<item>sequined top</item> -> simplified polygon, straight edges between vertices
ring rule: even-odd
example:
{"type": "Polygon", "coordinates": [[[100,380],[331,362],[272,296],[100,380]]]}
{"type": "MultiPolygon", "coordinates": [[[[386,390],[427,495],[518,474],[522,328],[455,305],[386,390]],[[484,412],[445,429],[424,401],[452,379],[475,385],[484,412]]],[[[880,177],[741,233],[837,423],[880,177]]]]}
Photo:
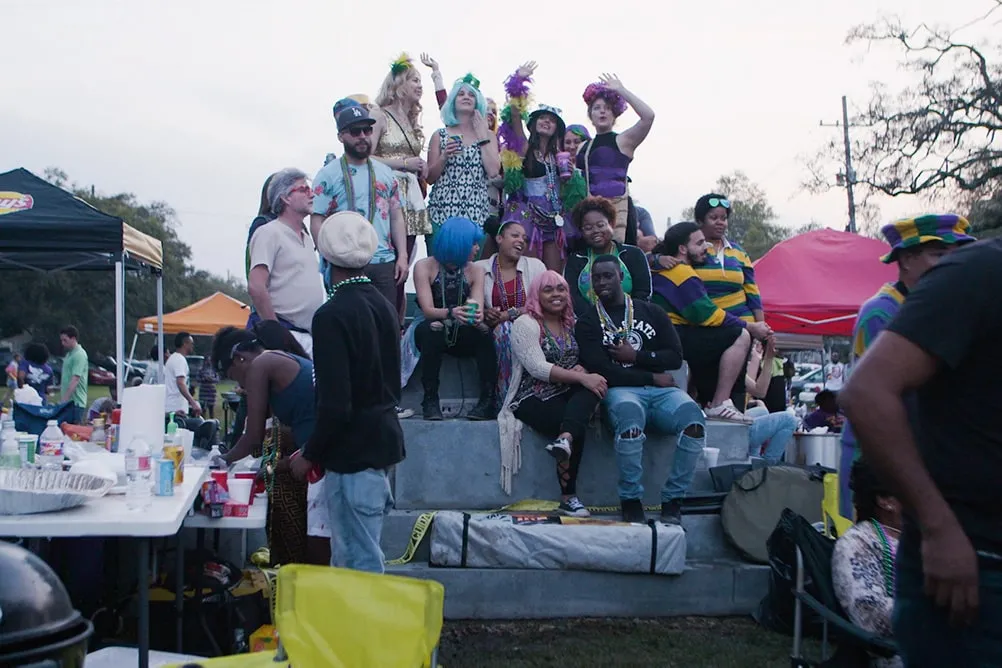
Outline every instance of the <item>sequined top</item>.
{"type": "Polygon", "coordinates": [[[396,119],[387,109],[381,109],[386,118],[385,128],[379,139],[375,148],[374,155],[383,158],[407,158],[420,157],[423,144],[423,138],[417,136],[409,126],[409,122],[401,119],[396,119]]]}

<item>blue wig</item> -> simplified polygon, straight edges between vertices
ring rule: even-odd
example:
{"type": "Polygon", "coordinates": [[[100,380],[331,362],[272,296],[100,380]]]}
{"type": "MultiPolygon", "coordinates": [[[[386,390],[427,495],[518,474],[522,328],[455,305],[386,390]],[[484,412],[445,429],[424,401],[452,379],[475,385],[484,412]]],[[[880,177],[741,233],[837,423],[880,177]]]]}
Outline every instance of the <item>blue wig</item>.
{"type": "Polygon", "coordinates": [[[486,117],[487,111],[487,105],[485,97],[477,88],[461,79],[455,83],[449,94],[441,112],[442,118],[446,127],[452,127],[460,124],[455,113],[455,105],[456,97],[460,91],[464,89],[474,94],[476,98],[476,110],[486,117]]]}
{"type": "Polygon", "coordinates": [[[457,217],[451,217],[444,222],[442,226],[434,235],[434,244],[433,255],[440,264],[446,266],[462,267],[467,264],[474,246],[480,242],[483,233],[477,225],[467,218],[457,217]]]}

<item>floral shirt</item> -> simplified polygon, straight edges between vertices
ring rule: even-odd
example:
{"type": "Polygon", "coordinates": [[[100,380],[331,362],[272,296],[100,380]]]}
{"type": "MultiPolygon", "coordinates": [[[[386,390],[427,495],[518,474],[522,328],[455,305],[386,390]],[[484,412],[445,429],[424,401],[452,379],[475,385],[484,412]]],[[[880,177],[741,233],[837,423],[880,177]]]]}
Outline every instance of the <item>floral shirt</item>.
{"type": "Polygon", "coordinates": [[[355,202],[348,203],[341,160],[334,160],[323,166],[314,179],[314,196],[313,213],[325,216],[341,211],[356,211],[371,221],[379,239],[379,245],[371,263],[378,264],[396,261],[396,254],[392,244],[390,229],[391,212],[400,208],[398,185],[391,169],[383,163],[376,160],[369,160],[372,172],[364,165],[348,165],[355,202]],[[370,178],[375,182],[374,213],[370,216],[369,205],[373,199],[370,193],[370,178]]]}
{"type": "MultiPolygon", "coordinates": [[[[887,591],[884,566],[884,554],[881,541],[876,530],[870,522],[854,524],[835,544],[831,565],[834,589],[839,602],[852,622],[863,629],[888,638],[892,637],[892,614],[895,600],[887,591]]],[[[900,656],[889,659],[874,659],[872,665],[881,668],[900,668],[903,664],[900,656]]],[[[897,548],[897,539],[892,536],[888,536],[892,562],[897,548]]]]}

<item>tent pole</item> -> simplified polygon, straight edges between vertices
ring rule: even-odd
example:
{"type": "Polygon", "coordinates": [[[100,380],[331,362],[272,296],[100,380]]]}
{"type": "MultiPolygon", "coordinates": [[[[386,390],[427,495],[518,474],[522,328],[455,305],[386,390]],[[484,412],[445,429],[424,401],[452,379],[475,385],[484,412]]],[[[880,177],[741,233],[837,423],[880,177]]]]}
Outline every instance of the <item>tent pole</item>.
{"type": "Polygon", "coordinates": [[[163,325],[164,297],[163,299],[163,274],[161,270],[157,275],[156,285],[157,301],[157,341],[158,357],[157,362],[159,370],[159,377],[162,383],[164,382],[164,348],[163,325]]]}
{"type": "Polygon", "coordinates": [[[123,372],[124,368],[125,340],[124,326],[125,328],[124,296],[125,282],[123,258],[119,253],[115,265],[115,308],[116,320],[115,324],[116,336],[115,352],[116,364],[116,382],[118,402],[122,401],[124,386],[123,372]]]}
{"type": "Polygon", "coordinates": [[[139,333],[136,332],[133,339],[130,350],[127,367],[130,371],[132,369],[135,358],[134,356],[138,338],[139,333]]]}

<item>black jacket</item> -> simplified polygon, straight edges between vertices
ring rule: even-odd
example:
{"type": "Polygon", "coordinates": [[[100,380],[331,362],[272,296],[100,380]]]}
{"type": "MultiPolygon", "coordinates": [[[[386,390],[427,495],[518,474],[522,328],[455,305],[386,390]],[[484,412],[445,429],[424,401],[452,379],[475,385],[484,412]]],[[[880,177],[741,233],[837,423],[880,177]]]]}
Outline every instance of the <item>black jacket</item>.
{"type": "MultiPolygon", "coordinates": [[[[617,243],[617,254],[630,273],[633,281],[631,293],[631,297],[635,300],[649,301],[652,293],[652,281],[650,269],[646,256],[641,249],[635,246],[617,243]]],[[[572,295],[575,314],[579,317],[593,306],[587,301],[578,288],[578,280],[581,273],[588,264],[588,249],[584,246],[569,254],[564,271],[564,276],[568,283],[572,295]]]]}
{"type": "MultiPolygon", "coordinates": [[[[578,319],[575,329],[581,363],[588,371],[600,374],[606,378],[610,387],[637,387],[653,385],[653,374],[679,369],[683,364],[682,348],[679,338],[669,318],[661,308],[648,302],[634,300],[634,328],[627,340],[638,353],[636,362],[628,367],[613,360],[607,350],[600,321],[596,307],[592,306],[578,319]]],[[[624,310],[621,306],[618,311],[609,312],[610,317],[622,319],[624,310]]]]}
{"type": "Polygon", "coordinates": [[[370,284],[345,285],[315,313],[312,325],[316,404],[316,422],[313,434],[303,453],[309,461],[320,464],[327,470],[339,473],[354,473],[369,469],[384,469],[401,461],[405,457],[403,433],[396,412],[400,397],[399,321],[395,310],[381,293],[370,284]]]}

